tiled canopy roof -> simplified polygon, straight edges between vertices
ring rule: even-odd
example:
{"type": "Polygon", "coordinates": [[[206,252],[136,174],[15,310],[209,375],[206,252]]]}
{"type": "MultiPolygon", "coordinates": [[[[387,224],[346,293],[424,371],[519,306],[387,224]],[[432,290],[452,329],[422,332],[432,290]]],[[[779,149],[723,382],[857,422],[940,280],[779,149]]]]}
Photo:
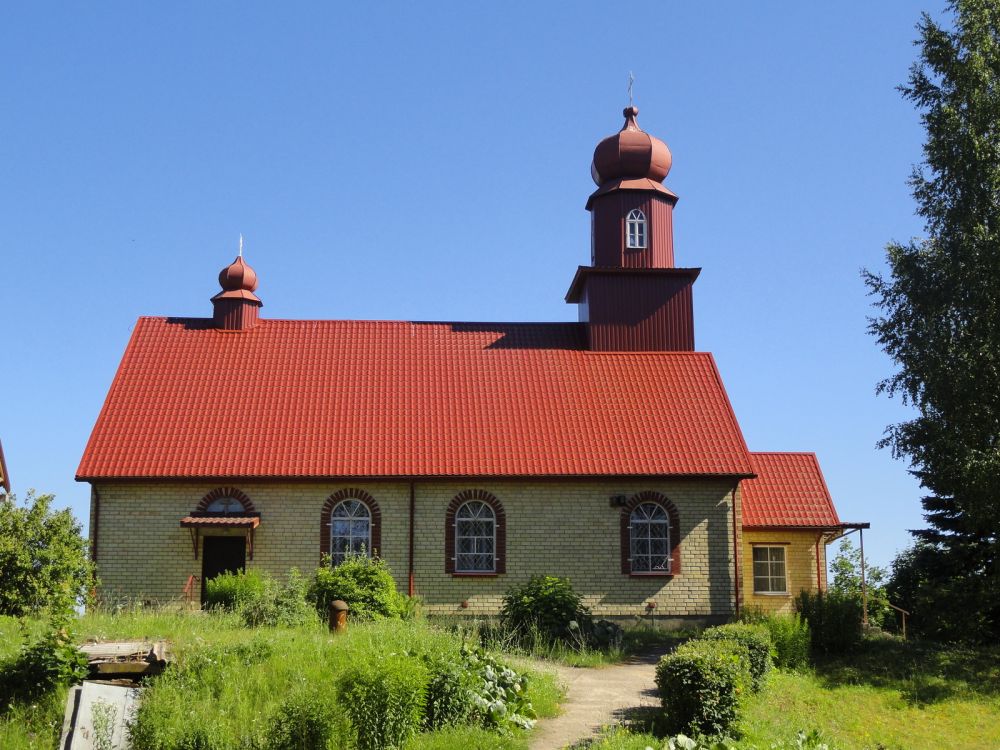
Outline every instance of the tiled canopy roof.
{"type": "Polygon", "coordinates": [[[742,481],[743,528],[777,527],[830,528],[838,527],[840,522],[815,454],[811,453],[763,453],[756,452],[749,454],[757,478],[742,481]]]}
{"type": "Polygon", "coordinates": [[[750,476],[750,457],[711,355],[704,353],[597,353],[585,351],[585,330],[581,324],[503,324],[262,320],[249,332],[220,331],[205,319],[140,318],[79,466],[77,478],[495,476],[681,475],[750,476]]]}

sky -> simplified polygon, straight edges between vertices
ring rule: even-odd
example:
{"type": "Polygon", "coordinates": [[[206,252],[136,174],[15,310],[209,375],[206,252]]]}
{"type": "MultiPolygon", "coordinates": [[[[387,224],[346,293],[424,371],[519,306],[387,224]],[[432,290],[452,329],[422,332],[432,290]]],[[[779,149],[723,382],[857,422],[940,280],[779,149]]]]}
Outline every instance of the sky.
{"type": "Polygon", "coordinates": [[[677,265],[704,268],[695,288],[696,348],[713,352],[751,450],[815,450],[843,520],[872,522],[864,543],[870,560],[885,566],[921,524],[920,489],[904,462],[875,447],[887,425],[908,418],[907,407],[874,392],[894,366],[865,330],[872,311],[860,270],[884,271],[884,246],[923,233],[906,182],[924,141],[918,115],[897,91],[918,53],[913,43],[921,10],[940,18],[941,3],[848,1],[841,3],[511,2],[337,3],[333,2],[7,3],[0,7],[0,348],[0,435],[15,493],[51,492],[86,523],[90,486],[73,481],[75,470],[137,317],[145,315],[210,316],[218,271],[235,257],[240,233],[246,237],[245,259],[257,269],[265,317],[507,321],[576,320],[564,297],[576,267],[589,262],[589,163],[598,140],[619,130],[631,70],[640,126],[669,144],[674,164],[665,184],[681,197],[674,215],[677,265]]]}

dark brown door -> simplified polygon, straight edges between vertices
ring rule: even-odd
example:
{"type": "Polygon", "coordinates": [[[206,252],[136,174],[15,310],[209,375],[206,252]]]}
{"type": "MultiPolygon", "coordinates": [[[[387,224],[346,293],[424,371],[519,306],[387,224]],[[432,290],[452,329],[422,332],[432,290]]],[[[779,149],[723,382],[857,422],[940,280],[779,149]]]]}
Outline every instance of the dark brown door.
{"type": "Polygon", "coordinates": [[[237,572],[245,569],[246,557],[246,539],[241,536],[205,536],[203,540],[202,604],[205,600],[206,582],[218,575],[225,572],[237,572]]]}

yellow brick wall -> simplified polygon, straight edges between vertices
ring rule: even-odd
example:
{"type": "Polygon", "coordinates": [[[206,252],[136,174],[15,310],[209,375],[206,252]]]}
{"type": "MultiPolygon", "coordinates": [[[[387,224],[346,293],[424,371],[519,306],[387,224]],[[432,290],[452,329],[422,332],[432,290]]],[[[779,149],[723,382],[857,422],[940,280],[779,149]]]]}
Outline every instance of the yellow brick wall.
{"type": "MultiPolygon", "coordinates": [[[[790,613],[794,611],[794,598],[801,590],[817,591],[816,543],[821,534],[814,531],[769,531],[743,530],[743,561],[742,576],[744,584],[742,605],[761,609],[769,612],[790,613]],[[785,548],[787,594],[754,594],[753,582],[752,547],[757,544],[777,544],[785,548]]],[[[820,566],[820,580],[825,591],[826,585],[826,567],[825,546],[822,539],[819,544],[820,566]]]]}
{"type": "MultiPolygon", "coordinates": [[[[723,481],[416,481],[415,592],[423,598],[426,610],[434,614],[495,614],[506,588],[539,573],[568,576],[597,616],[645,615],[647,601],[656,602],[656,615],[690,616],[729,615],[733,610],[733,546],[731,484],[723,481]],[[682,550],[681,573],[673,578],[628,577],[620,572],[619,509],[609,505],[612,495],[630,495],[643,490],[659,491],[671,499],[678,509],[682,550]],[[464,489],[484,489],[494,494],[504,507],[507,521],[507,574],[485,578],[453,577],[445,572],[445,511],[452,498],[464,489]]],[[[103,597],[125,596],[162,602],[178,598],[189,575],[201,575],[201,560],[194,560],[189,530],[180,528],[179,519],[193,511],[202,497],[221,483],[187,482],[99,482],[98,569],[103,597]]],[[[358,487],[373,495],[381,510],[381,555],[393,569],[400,591],[407,589],[409,484],[405,482],[312,482],[290,483],[256,481],[234,484],[248,495],[262,518],[255,535],[255,558],[247,564],[281,576],[293,565],[308,575],[319,561],[320,512],[327,496],[346,487],[358,487]]]]}

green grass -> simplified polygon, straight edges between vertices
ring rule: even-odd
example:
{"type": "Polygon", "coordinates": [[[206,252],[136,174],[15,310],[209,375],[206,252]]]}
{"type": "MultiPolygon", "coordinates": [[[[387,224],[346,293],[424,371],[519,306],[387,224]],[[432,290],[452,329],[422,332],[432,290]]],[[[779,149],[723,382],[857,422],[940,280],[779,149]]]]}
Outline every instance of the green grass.
{"type": "Polygon", "coordinates": [[[495,621],[470,621],[464,618],[435,617],[429,620],[441,628],[449,630],[467,638],[479,639],[491,650],[513,656],[555,662],[569,666],[584,668],[598,668],[622,663],[633,656],[659,650],[668,651],[696,634],[694,630],[672,630],[644,624],[625,628],[621,644],[616,647],[600,648],[553,640],[544,636],[536,630],[523,637],[519,637],[503,630],[495,621]]]}
{"type": "MultiPolygon", "coordinates": [[[[79,639],[168,639],[177,667],[151,685],[144,698],[143,719],[156,730],[149,734],[161,747],[171,747],[191,737],[191,727],[206,727],[212,746],[234,747],[259,743],[266,724],[286,696],[298,687],[309,685],[331,686],[336,676],[349,665],[381,653],[432,654],[458,651],[462,641],[451,633],[422,622],[385,621],[352,625],[346,634],[333,636],[323,627],[284,628],[248,630],[240,626],[238,618],[228,614],[155,611],[114,614],[96,613],[80,618],[74,626],[79,639]],[[200,663],[195,679],[180,679],[183,664],[200,663]]],[[[33,707],[19,706],[0,714],[0,748],[14,750],[51,750],[56,745],[61,724],[65,690],[33,707]]],[[[418,737],[412,748],[452,747],[522,749],[528,747],[525,732],[504,737],[470,727],[418,737]]],[[[553,675],[530,674],[528,686],[529,697],[539,717],[556,714],[562,693],[553,675]]],[[[27,637],[13,620],[0,618],[0,660],[14,654],[27,637]]],[[[31,629],[41,631],[42,624],[31,624],[31,629]]]]}
{"type": "MultiPolygon", "coordinates": [[[[763,693],[750,701],[742,726],[738,747],[767,749],[780,741],[791,745],[798,730],[818,729],[833,750],[928,750],[940,748],[1000,748],[1000,648],[977,649],[879,639],[864,642],[853,655],[823,659],[812,668],[798,672],[780,671],[773,673],[763,693]]],[[[662,748],[665,741],[654,736],[615,728],[600,741],[587,746],[593,750],[643,750],[647,747],[662,748]]]]}

